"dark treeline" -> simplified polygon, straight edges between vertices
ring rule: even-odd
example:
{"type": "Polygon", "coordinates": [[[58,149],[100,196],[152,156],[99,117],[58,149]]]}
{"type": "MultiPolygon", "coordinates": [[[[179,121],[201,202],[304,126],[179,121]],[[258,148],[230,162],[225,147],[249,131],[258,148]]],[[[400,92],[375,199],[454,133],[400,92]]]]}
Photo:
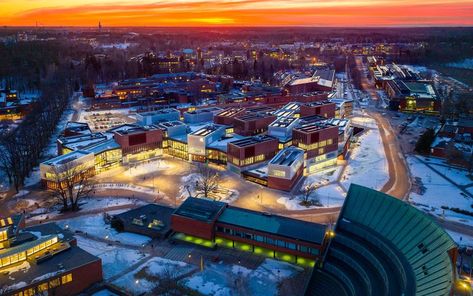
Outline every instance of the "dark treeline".
{"type": "MultiPolygon", "coordinates": [[[[7,81],[14,87],[31,84],[27,87],[40,92],[41,96],[32,106],[31,110],[16,128],[0,136],[0,167],[17,192],[21,187],[33,168],[39,164],[42,152],[47,145],[64,111],[68,105],[73,89],[74,82],[77,78],[71,65],[71,59],[65,54],[69,51],[64,45],[54,42],[43,42],[33,45],[19,43],[7,45],[11,48],[1,48],[2,52],[8,54],[10,58],[20,64],[8,62],[2,71],[0,79],[7,81]]],[[[2,54],[1,58],[5,58],[2,54]]]]}

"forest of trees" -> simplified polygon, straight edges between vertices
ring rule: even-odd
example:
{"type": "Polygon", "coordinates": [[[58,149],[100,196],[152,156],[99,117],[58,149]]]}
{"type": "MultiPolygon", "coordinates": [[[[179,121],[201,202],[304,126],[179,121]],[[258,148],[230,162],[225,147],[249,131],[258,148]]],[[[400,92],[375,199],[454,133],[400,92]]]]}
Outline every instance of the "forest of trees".
{"type": "Polygon", "coordinates": [[[73,90],[74,83],[78,78],[74,73],[70,60],[65,54],[68,50],[63,44],[52,42],[36,42],[31,44],[27,43],[17,43],[0,46],[0,57],[5,63],[5,67],[1,67],[0,80],[5,82],[10,87],[17,89],[28,91],[32,90],[37,91],[41,94],[40,98],[32,104],[31,110],[18,125],[18,127],[0,135],[0,168],[16,191],[21,188],[34,167],[39,165],[42,152],[49,142],[51,136],[54,132],[59,121],[69,103],[73,90]]]}

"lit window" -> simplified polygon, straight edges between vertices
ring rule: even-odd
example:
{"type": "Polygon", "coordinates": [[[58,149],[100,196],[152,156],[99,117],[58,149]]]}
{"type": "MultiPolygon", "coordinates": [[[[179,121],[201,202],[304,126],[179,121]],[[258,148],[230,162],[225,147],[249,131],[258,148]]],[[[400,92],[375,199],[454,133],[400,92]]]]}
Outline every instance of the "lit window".
{"type": "Polygon", "coordinates": [[[62,279],[62,284],[64,284],[68,283],[72,281],[72,275],[70,272],[69,274],[62,276],[61,281],[62,279]]]}
{"type": "Polygon", "coordinates": [[[37,289],[39,293],[40,292],[47,291],[48,289],[48,284],[47,282],[39,285],[38,285],[37,289]]]}
{"type": "Polygon", "coordinates": [[[286,172],[281,170],[273,170],[273,175],[277,177],[284,177],[286,176],[286,172]]]}
{"type": "Polygon", "coordinates": [[[58,278],[54,279],[49,282],[49,286],[50,288],[54,288],[60,286],[61,284],[60,280],[61,279],[58,278]]]}

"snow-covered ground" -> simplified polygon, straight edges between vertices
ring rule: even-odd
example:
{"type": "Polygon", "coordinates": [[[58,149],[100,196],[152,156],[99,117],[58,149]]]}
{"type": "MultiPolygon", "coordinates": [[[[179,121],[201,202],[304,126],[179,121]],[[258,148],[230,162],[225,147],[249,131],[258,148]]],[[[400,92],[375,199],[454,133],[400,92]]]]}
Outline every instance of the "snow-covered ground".
{"type": "Polygon", "coordinates": [[[137,165],[138,166],[131,167],[124,172],[124,175],[130,177],[137,177],[159,171],[167,170],[171,168],[170,164],[167,161],[163,160],[157,160],[149,162],[137,165]]]}
{"type": "Polygon", "coordinates": [[[473,225],[473,216],[456,213],[449,210],[444,210],[440,207],[445,206],[452,208],[459,208],[468,211],[473,212],[473,200],[465,194],[454,184],[446,179],[419,160],[419,158],[431,164],[439,173],[444,174],[456,184],[472,184],[473,180],[469,179],[466,171],[458,169],[452,167],[446,168],[440,165],[443,161],[439,159],[410,156],[407,160],[411,173],[412,177],[416,179],[417,187],[421,187],[417,192],[410,192],[410,199],[418,207],[424,210],[445,218],[446,219],[473,225]]]}
{"type": "Polygon", "coordinates": [[[158,278],[166,276],[174,278],[193,270],[192,266],[184,262],[170,260],[158,257],[154,257],[141,265],[133,271],[126,274],[113,282],[114,285],[128,292],[130,292],[134,295],[138,295],[144,293],[149,292],[159,284],[158,278]]]}
{"type": "Polygon", "coordinates": [[[69,229],[73,231],[80,231],[85,234],[129,245],[137,246],[141,246],[148,243],[151,239],[145,236],[132,233],[122,232],[119,233],[108,224],[105,223],[104,215],[100,214],[90,215],[82,216],[65,220],[57,221],[57,222],[61,227],[69,229]]]}
{"type": "Polygon", "coordinates": [[[119,247],[112,245],[110,245],[81,237],[82,236],[76,236],[77,242],[79,247],[92,254],[101,258],[102,260],[103,274],[105,279],[109,279],[109,278],[119,274],[140,260],[145,257],[145,254],[136,250],[119,247]]]}
{"type": "Polygon", "coordinates": [[[355,116],[351,118],[351,123],[356,124],[361,126],[370,128],[377,129],[377,125],[376,121],[372,118],[367,116],[363,116],[361,113],[360,116],[355,116]]]}
{"type": "Polygon", "coordinates": [[[335,182],[339,176],[341,172],[343,167],[341,166],[335,166],[337,167],[332,167],[324,169],[316,173],[310,175],[306,177],[305,185],[306,184],[311,184],[324,185],[331,182],[335,182]]]}
{"type": "Polygon", "coordinates": [[[189,288],[205,295],[225,296],[230,295],[278,295],[278,285],[283,281],[295,275],[303,270],[302,268],[288,263],[270,259],[266,259],[259,267],[253,270],[239,265],[211,264],[205,267],[203,271],[195,274],[189,278],[184,279],[182,283],[189,288]]]}
{"type": "Polygon", "coordinates": [[[379,189],[388,181],[389,177],[388,166],[382,141],[381,137],[377,129],[370,129],[360,136],[356,147],[352,149],[351,155],[341,181],[344,187],[348,189],[350,184],[353,183],[361,185],[375,189],[379,189]]]}
{"type": "Polygon", "coordinates": [[[281,204],[282,204],[289,210],[304,210],[309,208],[324,207],[328,208],[333,207],[338,207],[343,205],[346,196],[346,192],[336,183],[332,183],[318,188],[311,196],[309,199],[314,201],[316,200],[322,205],[316,206],[316,205],[308,207],[300,204],[303,199],[303,195],[291,196],[282,196],[276,201],[281,204]]]}
{"type": "MultiPolygon", "coordinates": [[[[188,197],[190,192],[192,196],[197,196],[196,187],[196,183],[199,179],[199,173],[193,173],[182,177],[181,180],[181,184],[179,188],[179,192],[178,199],[184,199],[188,197]]],[[[222,202],[231,203],[236,200],[239,196],[239,192],[234,189],[225,188],[224,186],[219,185],[217,192],[213,193],[209,198],[216,198],[214,199],[222,202]]]]}
{"type": "MultiPolygon", "coordinates": [[[[105,197],[101,198],[87,198],[80,201],[81,212],[103,209],[110,207],[123,206],[130,205],[128,206],[143,205],[146,203],[136,199],[127,198],[109,197],[105,197]]],[[[28,202],[27,212],[29,215],[28,219],[37,221],[59,216],[60,215],[59,211],[61,206],[62,205],[58,204],[50,208],[40,207],[36,209],[37,205],[34,200],[24,199],[22,200],[28,202]]]]}

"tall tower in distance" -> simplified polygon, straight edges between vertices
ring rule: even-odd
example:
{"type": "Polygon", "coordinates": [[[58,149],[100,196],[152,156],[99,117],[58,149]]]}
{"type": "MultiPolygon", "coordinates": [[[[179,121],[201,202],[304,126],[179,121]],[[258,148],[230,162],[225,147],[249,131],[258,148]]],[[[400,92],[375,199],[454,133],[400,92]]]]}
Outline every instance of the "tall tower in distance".
{"type": "Polygon", "coordinates": [[[102,25],[100,21],[99,20],[98,27],[99,32],[103,31],[102,30],[102,25]]]}

